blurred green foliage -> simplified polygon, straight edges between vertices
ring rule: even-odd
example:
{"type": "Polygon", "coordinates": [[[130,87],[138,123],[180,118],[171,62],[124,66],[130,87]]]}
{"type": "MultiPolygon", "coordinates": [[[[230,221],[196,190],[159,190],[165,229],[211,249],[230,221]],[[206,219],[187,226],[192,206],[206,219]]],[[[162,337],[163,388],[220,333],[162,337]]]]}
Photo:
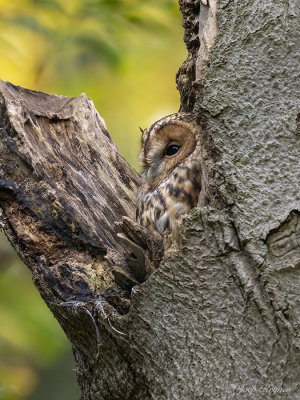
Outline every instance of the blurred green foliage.
{"type": "MultiPolygon", "coordinates": [[[[164,115],[177,111],[179,107],[179,96],[176,90],[175,75],[186,55],[182,38],[181,17],[176,0],[0,0],[0,78],[28,88],[74,97],[84,91],[94,102],[97,109],[106,122],[111,136],[121,152],[133,166],[137,167],[137,158],[139,146],[139,126],[145,128],[164,115]]],[[[58,324],[44,304],[32,283],[30,273],[17,257],[2,233],[0,239],[0,400],[44,400],[57,399],[71,400],[79,398],[70,346],[58,324]]]]}
{"type": "Polygon", "coordinates": [[[139,125],[144,128],[163,115],[177,111],[179,107],[179,96],[176,89],[175,75],[186,54],[182,38],[181,17],[176,0],[0,0],[0,68],[1,78],[23,86],[52,93],[75,96],[83,92],[92,98],[98,110],[107,123],[110,132],[119,149],[132,165],[137,166],[139,125]]]}

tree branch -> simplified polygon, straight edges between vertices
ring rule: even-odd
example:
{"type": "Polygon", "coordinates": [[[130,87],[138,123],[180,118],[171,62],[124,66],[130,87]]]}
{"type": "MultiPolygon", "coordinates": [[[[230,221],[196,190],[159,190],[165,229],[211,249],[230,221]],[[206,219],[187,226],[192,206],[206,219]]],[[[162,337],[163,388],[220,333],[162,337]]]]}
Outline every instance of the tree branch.
{"type": "Polygon", "coordinates": [[[72,98],[47,94],[24,89],[1,81],[1,141],[0,202],[4,227],[9,239],[25,262],[31,268],[36,284],[42,287],[43,297],[49,300],[91,299],[103,292],[117,281],[124,288],[132,286],[136,282],[127,267],[124,258],[124,249],[117,235],[116,223],[121,222],[124,215],[132,218],[135,214],[135,192],[140,179],[137,173],[130,167],[119,153],[110,138],[104,122],[94,108],[92,101],[84,95],[72,98]]]}
{"type": "MultiPolygon", "coordinates": [[[[128,267],[128,247],[134,249],[137,241],[143,252],[152,255],[156,268],[161,258],[161,247],[141,229],[134,226],[135,194],[140,178],[124,161],[109,138],[103,121],[85,96],[70,98],[50,96],[1,83],[0,200],[3,226],[12,243],[30,267],[39,290],[71,341],[78,369],[77,373],[82,392],[82,400],[241,399],[299,399],[299,345],[300,308],[299,299],[300,231],[299,162],[297,85],[295,32],[300,33],[294,2],[276,2],[222,1],[217,5],[215,1],[180,0],[186,42],[189,54],[177,76],[181,99],[181,110],[193,113],[198,125],[206,183],[210,193],[209,206],[203,200],[186,218],[177,236],[165,239],[164,256],[159,268],[141,285],[128,267]],[[122,218],[127,236],[118,231],[122,218]]],[[[144,269],[138,280],[143,281],[144,269]]]]}

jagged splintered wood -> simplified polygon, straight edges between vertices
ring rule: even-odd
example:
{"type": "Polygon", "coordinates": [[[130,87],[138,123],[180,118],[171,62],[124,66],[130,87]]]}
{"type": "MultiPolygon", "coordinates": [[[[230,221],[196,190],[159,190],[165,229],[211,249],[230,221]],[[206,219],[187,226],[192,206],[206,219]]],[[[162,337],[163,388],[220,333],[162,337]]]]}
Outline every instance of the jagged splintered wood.
{"type": "MultiPolygon", "coordinates": [[[[135,209],[135,193],[140,179],[119,154],[107,134],[104,122],[86,97],[69,98],[52,96],[1,83],[0,160],[0,189],[1,223],[11,242],[32,271],[34,280],[41,294],[62,326],[73,346],[82,400],[150,400],[239,399],[248,400],[300,399],[299,377],[300,373],[300,197],[299,192],[300,160],[298,95],[299,83],[297,44],[300,36],[296,1],[217,1],[180,0],[188,56],[177,75],[182,111],[193,113],[198,124],[210,194],[210,207],[193,209],[183,224],[177,238],[165,240],[164,259],[159,268],[142,285],[136,285],[135,277],[127,266],[126,245],[133,249],[136,230],[130,231],[135,209]],[[129,239],[118,231],[123,216],[129,239]]],[[[146,240],[154,255],[156,247],[146,240]]]]}
{"type": "Polygon", "coordinates": [[[135,196],[140,177],[126,162],[113,143],[108,133],[104,122],[95,109],[92,101],[83,94],[75,98],[52,95],[25,89],[0,81],[1,133],[1,145],[0,200],[3,212],[4,228],[10,240],[32,271],[36,284],[43,287],[43,297],[53,301],[53,296],[65,301],[74,299],[79,300],[88,300],[94,298],[112,285],[113,280],[120,281],[123,287],[136,283],[127,268],[124,259],[124,250],[117,235],[116,223],[121,222],[123,216],[135,217],[135,196]],[[109,259],[111,268],[106,267],[109,259]]]}

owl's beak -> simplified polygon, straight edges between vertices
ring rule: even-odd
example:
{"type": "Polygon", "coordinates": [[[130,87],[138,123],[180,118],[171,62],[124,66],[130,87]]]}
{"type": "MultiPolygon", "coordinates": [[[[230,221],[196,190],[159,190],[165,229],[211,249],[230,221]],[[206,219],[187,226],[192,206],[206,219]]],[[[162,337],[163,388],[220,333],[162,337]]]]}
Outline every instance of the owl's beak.
{"type": "Polygon", "coordinates": [[[153,183],[153,176],[151,168],[149,168],[148,172],[147,170],[146,178],[149,185],[152,185],[153,183]]]}

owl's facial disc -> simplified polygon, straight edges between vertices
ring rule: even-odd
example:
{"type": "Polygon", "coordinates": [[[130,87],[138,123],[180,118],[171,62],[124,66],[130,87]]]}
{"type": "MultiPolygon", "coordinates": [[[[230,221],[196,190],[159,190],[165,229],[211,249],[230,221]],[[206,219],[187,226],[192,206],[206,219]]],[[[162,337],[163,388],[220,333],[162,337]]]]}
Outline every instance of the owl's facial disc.
{"type": "Polygon", "coordinates": [[[159,177],[163,172],[169,159],[170,159],[176,156],[180,153],[182,147],[181,145],[174,142],[170,142],[170,143],[166,145],[162,153],[161,150],[156,154],[152,155],[151,167],[146,171],[146,177],[147,181],[150,186],[153,184],[157,177],[159,177]]]}
{"type": "Polygon", "coordinates": [[[186,159],[187,156],[193,152],[196,144],[195,132],[192,126],[182,121],[173,121],[170,123],[153,129],[153,130],[143,132],[142,143],[143,149],[141,153],[140,158],[143,168],[143,175],[145,179],[145,184],[148,185],[146,190],[152,190],[166,180],[177,166],[186,159]]]}

